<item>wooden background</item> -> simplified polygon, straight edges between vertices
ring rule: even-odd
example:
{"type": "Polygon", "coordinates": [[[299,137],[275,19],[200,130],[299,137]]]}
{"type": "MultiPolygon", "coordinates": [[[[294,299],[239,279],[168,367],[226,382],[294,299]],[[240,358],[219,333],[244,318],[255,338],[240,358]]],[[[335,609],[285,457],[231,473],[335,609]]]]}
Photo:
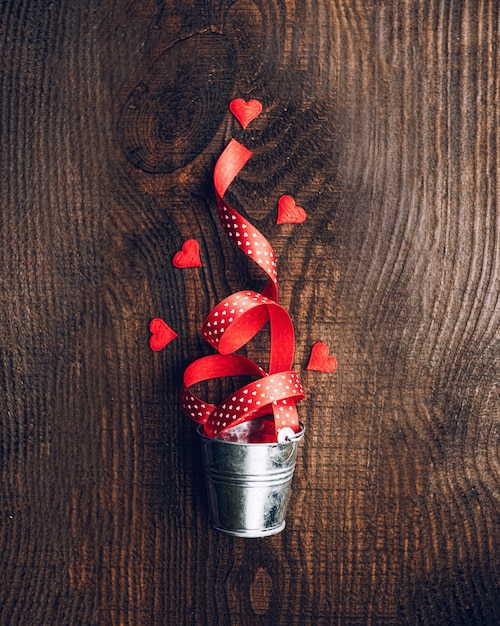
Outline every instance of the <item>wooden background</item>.
{"type": "MultiPolygon", "coordinates": [[[[0,4],[1,78],[0,291],[0,621],[1,625],[314,625],[495,624],[500,614],[500,560],[499,241],[500,4],[493,0],[3,0],[0,4]],[[200,325],[212,306],[231,292],[264,284],[218,226],[211,176],[215,160],[232,136],[255,153],[231,188],[231,199],[269,239],[278,257],[282,303],[294,317],[297,337],[296,366],[309,395],[299,408],[308,433],[301,447],[287,529],[272,538],[249,540],[222,536],[209,528],[195,428],[180,412],[178,396],[184,366],[209,350],[200,337],[200,325]],[[263,114],[244,132],[226,109],[233,97],[256,98],[264,103],[263,114]],[[276,199],[290,193],[309,213],[303,225],[275,226],[276,199]],[[311,345],[324,340],[340,363],[336,375],[305,371],[311,345]],[[162,316],[180,336],[160,353],[148,349],[149,319],[162,316]],[[190,236],[200,241],[203,268],[176,270],[172,256],[190,236]]],[[[265,337],[248,349],[253,358],[266,359],[265,337]]]]}

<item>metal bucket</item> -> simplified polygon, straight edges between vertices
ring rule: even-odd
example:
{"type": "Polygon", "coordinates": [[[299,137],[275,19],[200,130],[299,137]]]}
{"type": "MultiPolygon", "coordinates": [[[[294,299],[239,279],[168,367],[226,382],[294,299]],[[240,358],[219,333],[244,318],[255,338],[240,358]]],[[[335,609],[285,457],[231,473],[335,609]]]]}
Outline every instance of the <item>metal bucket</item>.
{"type": "Polygon", "coordinates": [[[275,534],[283,530],[286,522],[285,517],[290,495],[292,479],[298,451],[298,444],[304,433],[304,426],[300,423],[300,429],[293,438],[282,443],[252,443],[210,438],[203,434],[203,426],[197,430],[200,436],[212,527],[231,536],[249,537],[263,537],[275,534]]]}

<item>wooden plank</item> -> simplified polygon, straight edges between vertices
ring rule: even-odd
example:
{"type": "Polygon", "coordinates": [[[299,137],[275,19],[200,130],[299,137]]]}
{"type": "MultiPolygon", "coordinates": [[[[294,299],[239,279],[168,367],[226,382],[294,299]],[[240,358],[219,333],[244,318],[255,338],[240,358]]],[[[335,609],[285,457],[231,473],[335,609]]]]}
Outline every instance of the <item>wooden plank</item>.
{"type": "MultiPolygon", "coordinates": [[[[499,9],[489,0],[364,1],[358,0],[191,2],[5,0],[0,6],[0,110],[2,181],[0,188],[0,376],[3,406],[0,422],[0,624],[140,625],[169,624],[384,624],[495,624],[500,606],[499,494],[499,218],[498,213],[499,9]],[[231,201],[268,237],[278,257],[280,300],[294,318],[297,340],[296,365],[308,395],[299,410],[308,432],[301,446],[287,529],[273,538],[251,540],[226,537],[210,530],[195,428],[181,413],[178,398],[183,368],[209,350],[200,337],[200,324],[213,305],[234,290],[263,287],[262,278],[229,241],[218,223],[211,177],[215,160],[232,136],[255,153],[229,190],[231,201]],[[262,114],[243,131],[226,108],[233,97],[258,98],[264,105],[262,114]],[[304,370],[314,341],[325,341],[340,364],[334,375],[304,370]],[[148,320],[160,315],[180,336],[158,354],[148,349],[148,320]],[[276,225],[276,200],[286,192],[308,211],[301,225],[276,225]],[[192,236],[199,241],[203,268],[173,268],[171,257],[192,236]]],[[[268,350],[265,333],[247,350],[265,363],[268,350]]]]}

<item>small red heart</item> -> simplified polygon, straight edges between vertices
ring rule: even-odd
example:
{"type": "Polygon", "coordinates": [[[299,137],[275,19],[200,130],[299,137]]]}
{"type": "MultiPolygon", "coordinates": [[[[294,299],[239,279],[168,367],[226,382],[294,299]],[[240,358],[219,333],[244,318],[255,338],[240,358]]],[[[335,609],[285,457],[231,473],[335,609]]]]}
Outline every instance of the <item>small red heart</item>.
{"type": "Polygon", "coordinates": [[[304,209],[296,204],[294,198],[288,195],[283,195],[278,201],[278,212],[276,224],[284,224],[288,223],[297,224],[304,222],[307,216],[304,209]]]}
{"type": "Polygon", "coordinates": [[[241,125],[244,130],[254,119],[260,115],[263,107],[261,102],[253,99],[246,101],[240,98],[231,100],[229,107],[231,112],[241,125]]]}
{"type": "Polygon", "coordinates": [[[172,264],[177,268],[198,267],[202,267],[199,250],[199,245],[195,239],[189,239],[184,242],[181,250],[175,254],[172,260],[172,264]]]}
{"type": "Polygon", "coordinates": [[[150,321],[149,329],[152,334],[149,340],[149,345],[152,350],[157,351],[161,350],[169,343],[178,336],[161,318],[155,318],[150,321]]]}
{"type": "Polygon", "coordinates": [[[329,355],[329,349],[327,345],[322,342],[316,342],[312,348],[309,362],[306,369],[331,373],[335,372],[337,368],[337,362],[335,358],[329,355]]]}

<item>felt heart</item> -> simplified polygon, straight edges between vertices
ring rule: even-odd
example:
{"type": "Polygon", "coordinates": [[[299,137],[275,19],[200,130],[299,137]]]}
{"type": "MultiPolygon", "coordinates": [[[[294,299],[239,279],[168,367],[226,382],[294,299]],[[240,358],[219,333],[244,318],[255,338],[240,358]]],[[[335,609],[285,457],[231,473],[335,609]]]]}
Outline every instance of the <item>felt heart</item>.
{"type": "Polygon", "coordinates": [[[260,115],[263,107],[259,101],[253,99],[246,101],[240,98],[230,101],[229,107],[231,112],[241,125],[244,130],[254,119],[260,115]]]}
{"type": "Polygon", "coordinates": [[[150,321],[149,329],[152,334],[149,340],[150,348],[155,351],[160,351],[169,343],[178,336],[161,318],[155,318],[150,321]]]}
{"type": "Polygon", "coordinates": [[[184,242],[181,250],[175,254],[172,260],[172,264],[177,268],[198,267],[202,267],[199,250],[199,245],[195,239],[189,239],[184,242]]]}
{"type": "Polygon", "coordinates": [[[294,199],[288,195],[283,195],[278,202],[278,212],[276,224],[284,224],[289,223],[298,224],[304,222],[307,216],[304,209],[296,204],[294,199]]]}
{"type": "Polygon", "coordinates": [[[333,373],[337,368],[337,362],[335,358],[329,355],[329,349],[327,345],[322,342],[316,342],[312,348],[309,362],[306,368],[308,370],[323,371],[321,372],[333,373]]]}

